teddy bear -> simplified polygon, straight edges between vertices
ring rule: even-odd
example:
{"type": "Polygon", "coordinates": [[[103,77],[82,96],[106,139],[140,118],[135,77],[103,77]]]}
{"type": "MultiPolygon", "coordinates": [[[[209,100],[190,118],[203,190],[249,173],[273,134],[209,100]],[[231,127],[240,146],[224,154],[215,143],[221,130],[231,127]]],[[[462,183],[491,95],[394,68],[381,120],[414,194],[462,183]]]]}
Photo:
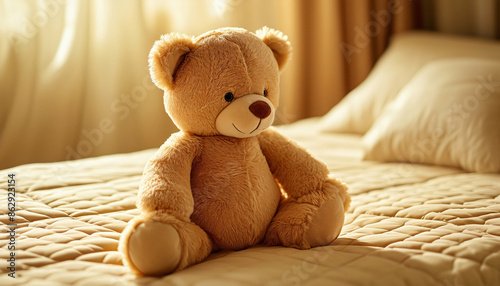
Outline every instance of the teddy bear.
{"type": "Polygon", "coordinates": [[[341,231],[350,202],[347,186],[339,179],[331,176],[325,164],[272,127],[279,99],[279,77],[291,56],[291,46],[285,35],[279,31],[264,27],[255,33],[239,28],[222,28],[194,37],[176,33],[164,35],[154,45],[149,56],[150,73],[153,81],[164,93],[164,108],[180,131],[170,136],[152,157],[145,167],[137,199],[140,215],[130,221],[121,236],[119,247],[126,265],[137,275],[165,275],[203,261],[210,253],[220,250],[240,250],[259,244],[307,249],[328,244],[335,240],[341,231]]]}

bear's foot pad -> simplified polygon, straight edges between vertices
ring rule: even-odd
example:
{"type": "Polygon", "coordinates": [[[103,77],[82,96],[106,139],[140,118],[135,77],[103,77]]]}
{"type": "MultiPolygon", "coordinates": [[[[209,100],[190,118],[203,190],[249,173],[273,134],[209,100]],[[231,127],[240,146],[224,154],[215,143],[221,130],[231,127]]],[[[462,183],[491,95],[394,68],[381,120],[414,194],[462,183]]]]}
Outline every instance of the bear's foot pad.
{"type": "Polygon", "coordinates": [[[305,238],[311,247],[314,247],[328,245],[336,239],[340,233],[344,222],[344,208],[342,199],[338,196],[335,196],[334,198],[324,203],[319,209],[312,221],[310,227],[306,233],[305,238]]]}
{"type": "Polygon", "coordinates": [[[131,236],[129,242],[129,254],[132,262],[144,275],[160,275],[167,274],[175,270],[179,263],[181,258],[181,247],[179,234],[173,226],[159,222],[146,222],[139,225],[131,236]]]}

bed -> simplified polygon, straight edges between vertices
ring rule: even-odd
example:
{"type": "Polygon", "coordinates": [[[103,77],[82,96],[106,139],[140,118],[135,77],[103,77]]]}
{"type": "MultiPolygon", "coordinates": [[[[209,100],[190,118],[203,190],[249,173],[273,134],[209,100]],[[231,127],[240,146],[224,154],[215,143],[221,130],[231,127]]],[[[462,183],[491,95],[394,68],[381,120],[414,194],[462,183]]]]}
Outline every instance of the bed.
{"type": "Polygon", "coordinates": [[[242,251],[223,251],[214,253],[204,262],[168,276],[134,278],[122,264],[121,256],[117,250],[120,234],[130,220],[138,214],[135,202],[143,167],[156,149],[64,162],[25,165],[0,171],[1,230],[0,246],[1,270],[0,285],[388,285],[500,285],[500,46],[499,42],[421,32],[411,32],[396,37],[366,80],[325,116],[307,119],[279,128],[282,133],[294,139],[327,164],[331,172],[349,185],[352,201],[341,235],[330,245],[307,250],[279,247],[256,246],[242,251]],[[11,190],[8,185],[9,174],[16,181],[9,186],[15,188],[15,221],[10,221],[8,206],[11,190]],[[9,268],[12,255],[11,242],[15,243],[15,269],[9,268]]]}

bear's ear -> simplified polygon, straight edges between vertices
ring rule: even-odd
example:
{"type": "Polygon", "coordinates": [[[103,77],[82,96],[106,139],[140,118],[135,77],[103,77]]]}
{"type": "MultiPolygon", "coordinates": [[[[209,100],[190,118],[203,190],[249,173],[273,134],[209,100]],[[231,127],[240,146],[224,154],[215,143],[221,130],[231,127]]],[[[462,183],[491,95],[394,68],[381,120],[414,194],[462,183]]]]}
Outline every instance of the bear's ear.
{"type": "Polygon", "coordinates": [[[266,26],[256,32],[256,34],[272,51],[277,61],[278,65],[280,71],[282,71],[286,64],[291,58],[292,50],[291,45],[286,36],[282,32],[268,28],[266,26]]]}
{"type": "Polygon", "coordinates": [[[174,86],[174,80],[175,74],[186,56],[195,46],[193,38],[182,34],[174,33],[163,35],[160,40],[156,41],[149,55],[149,62],[150,74],[153,81],[160,89],[172,89],[174,86]]]}

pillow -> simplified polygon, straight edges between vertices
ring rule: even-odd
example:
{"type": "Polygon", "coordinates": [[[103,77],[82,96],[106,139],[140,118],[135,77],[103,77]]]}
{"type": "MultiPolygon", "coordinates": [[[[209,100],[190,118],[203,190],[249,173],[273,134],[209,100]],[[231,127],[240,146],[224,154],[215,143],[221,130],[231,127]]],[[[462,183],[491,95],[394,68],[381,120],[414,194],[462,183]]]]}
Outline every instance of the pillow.
{"type": "Polygon", "coordinates": [[[500,61],[462,58],[435,61],[424,66],[402,90],[394,101],[384,109],[383,113],[376,121],[372,127],[363,137],[363,145],[365,149],[365,159],[383,161],[401,161],[415,163],[423,163],[459,167],[467,171],[486,173],[498,173],[500,169],[500,61]]]}
{"type": "Polygon", "coordinates": [[[456,57],[472,57],[491,58],[500,60],[500,42],[496,41],[477,38],[460,36],[453,36],[430,32],[414,31],[396,35],[388,48],[378,61],[365,81],[352,91],[324,117],[318,126],[322,132],[339,132],[363,134],[367,132],[375,121],[380,115],[385,106],[390,103],[421,67],[427,63],[438,59],[456,57]]]}

